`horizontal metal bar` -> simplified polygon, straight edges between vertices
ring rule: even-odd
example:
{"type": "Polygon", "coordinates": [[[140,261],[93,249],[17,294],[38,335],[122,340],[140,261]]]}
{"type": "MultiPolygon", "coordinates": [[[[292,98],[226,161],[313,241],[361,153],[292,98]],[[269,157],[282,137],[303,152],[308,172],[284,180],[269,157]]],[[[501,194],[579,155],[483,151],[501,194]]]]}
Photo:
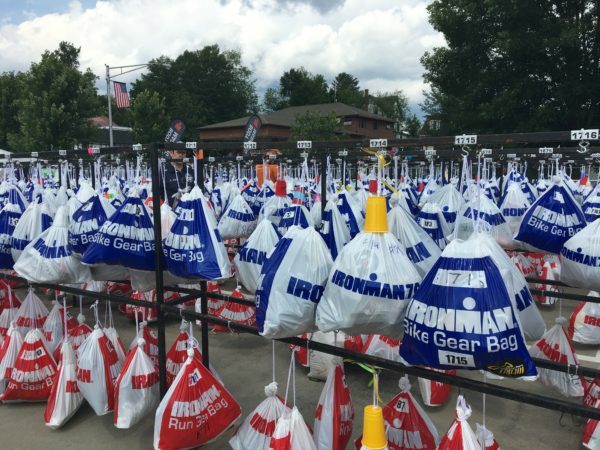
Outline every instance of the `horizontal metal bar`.
{"type": "MultiPolygon", "coordinates": [[[[591,408],[545,396],[538,395],[493,384],[481,382],[464,377],[448,375],[442,372],[437,372],[419,367],[407,366],[397,362],[373,356],[350,351],[342,348],[296,337],[277,339],[279,341],[354,360],[399,373],[412,375],[499,397],[556,411],[594,419],[600,419],[600,409],[591,408]]],[[[179,311],[184,317],[203,320],[207,322],[226,326],[233,330],[258,335],[256,328],[186,310],[179,311]]],[[[169,305],[164,305],[165,309],[175,312],[177,308],[169,305]]]]}
{"type": "Polygon", "coordinates": [[[556,280],[548,280],[539,278],[535,278],[525,277],[526,281],[530,283],[535,283],[540,284],[557,286],[566,287],[571,287],[563,282],[556,280]]]}
{"type": "Polygon", "coordinates": [[[567,300],[582,301],[593,303],[600,303],[600,297],[594,297],[586,295],[560,292],[554,292],[535,289],[530,289],[530,292],[535,295],[539,295],[567,300]]]}

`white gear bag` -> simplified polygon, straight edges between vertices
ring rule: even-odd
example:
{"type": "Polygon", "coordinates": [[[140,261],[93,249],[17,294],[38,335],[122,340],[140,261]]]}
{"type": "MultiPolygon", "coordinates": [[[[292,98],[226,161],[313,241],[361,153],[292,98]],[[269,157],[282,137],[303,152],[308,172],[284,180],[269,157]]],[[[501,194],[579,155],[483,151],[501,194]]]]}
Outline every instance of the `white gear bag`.
{"type": "MultiPolygon", "coordinates": [[[[576,308],[571,315],[569,321],[568,336],[574,341],[579,343],[596,345],[600,344],[600,304],[591,302],[581,302],[576,308]]],[[[597,291],[590,291],[587,296],[600,297],[597,291]]]]}
{"type": "Polygon", "coordinates": [[[344,247],[333,265],[322,298],[317,307],[316,324],[322,332],[339,330],[351,335],[376,333],[395,338],[400,337],[403,332],[402,319],[407,306],[421,282],[421,277],[407,257],[403,247],[393,235],[387,231],[387,220],[385,214],[385,200],[381,197],[370,197],[368,201],[373,205],[374,219],[370,219],[367,213],[366,228],[344,247]],[[381,231],[368,231],[370,222],[379,226],[381,231]]]}
{"type": "Polygon", "coordinates": [[[33,292],[33,288],[30,287],[27,295],[21,304],[15,319],[15,324],[23,336],[27,334],[32,329],[37,328],[41,329],[49,313],[46,307],[37,295],[33,292]]]}
{"type": "Polygon", "coordinates": [[[45,424],[52,429],[57,429],[63,426],[77,411],[83,402],[83,397],[79,390],[77,381],[75,355],[69,341],[62,343],[61,354],[62,356],[46,408],[44,416],[45,424]]]}
{"type": "Polygon", "coordinates": [[[351,239],[350,231],[343,217],[336,204],[337,200],[337,196],[333,195],[327,202],[321,222],[322,225],[320,233],[331,253],[333,261],[335,260],[343,248],[351,239]]]}
{"type": "Polygon", "coordinates": [[[419,226],[409,212],[400,206],[394,206],[388,213],[388,225],[391,232],[405,248],[407,257],[411,261],[421,277],[425,277],[427,273],[435,263],[441,254],[440,248],[423,228],[419,226]]]}
{"type": "Polygon", "coordinates": [[[595,221],[589,224],[582,229],[565,242],[560,252],[561,265],[560,278],[561,281],[571,286],[581,288],[600,291],[600,219],[596,219],[595,221]]]}
{"type": "Polygon", "coordinates": [[[457,400],[456,413],[456,417],[437,448],[437,450],[482,450],[476,436],[467,421],[471,415],[472,411],[471,407],[467,404],[463,396],[459,395],[457,400]]]}
{"type": "Polygon", "coordinates": [[[229,444],[233,450],[269,450],[271,437],[275,429],[276,424],[280,417],[291,411],[289,407],[285,405],[283,400],[277,394],[277,382],[272,382],[264,388],[266,397],[246,418],[237,431],[234,437],[229,440],[229,444]]]}
{"type": "MultiPolygon", "coordinates": [[[[544,336],[530,347],[529,352],[532,357],[570,365],[571,366],[578,366],[579,364],[573,348],[562,325],[567,322],[565,318],[560,317],[556,319],[556,324],[546,332],[544,336]]],[[[540,381],[545,385],[553,387],[559,392],[566,397],[583,397],[585,389],[587,385],[585,379],[577,375],[539,368],[540,381]]]]}
{"type": "Polygon", "coordinates": [[[112,344],[100,327],[96,325],[93,331],[78,349],[77,374],[78,385],[82,394],[97,415],[105,415],[114,409],[114,382],[120,372],[122,364],[112,344]]]}
{"type": "Polygon", "coordinates": [[[23,343],[23,338],[21,334],[15,326],[12,323],[0,348],[0,395],[4,393],[8,384],[9,379],[20,349],[23,343]]]}
{"type": "Polygon", "coordinates": [[[52,217],[48,209],[48,205],[33,201],[27,208],[17,223],[13,232],[11,243],[11,251],[14,262],[17,262],[26,246],[35,239],[52,224],[52,217]]]}
{"type": "Polygon", "coordinates": [[[502,214],[508,225],[513,236],[518,232],[521,220],[523,216],[531,205],[527,197],[521,189],[518,183],[513,182],[508,184],[508,186],[498,206],[502,214]]]}
{"type": "Polygon", "coordinates": [[[236,195],[228,207],[220,218],[218,225],[218,229],[222,239],[227,239],[244,237],[245,238],[251,235],[257,225],[257,219],[252,210],[244,198],[240,195],[236,195]]]}
{"type": "Polygon", "coordinates": [[[153,412],[159,404],[160,398],[158,372],[152,361],[143,348],[145,343],[143,339],[139,338],[136,345],[130,352],[115,383],[114,420],[115,427],[121,429],[127,429],[135,425],[147,415],[153,412]]]}
{"type": "Polygon", "coordinates": [[[25,248],[14,266],[14,270],[21,276],[32,282],[41,283],[80,284],[91,279],[90,269],[82,265],[79,260],[72,254],[68,244],[68,219],[66,207],[60,206],[57,211],[54,221],[51,226],[29,244],[25,248]]]}
{"type": "Polygon", "coordinates": [[[278,232],[274,224],[269,221],[261,221],[249,238],[238,251],[235,256],[233,261],[236,272],[236,277],[240,282],[251,294],[255,294],[261,270],[268,256],[275,246],[281,237],[278,232]]]}
{"type": "Polygon", "coordinates": [[[279,338],[292,337],[305,332],[313,331],[315,327],[315,310],[321,298],[332,263],[330,254],[322,238],[314,228],[301,228],[293,226],[279,242],[263,266],[259,280],[256,295],[257,309],[256,316],[259,333],[266,338],[279,338]]]}

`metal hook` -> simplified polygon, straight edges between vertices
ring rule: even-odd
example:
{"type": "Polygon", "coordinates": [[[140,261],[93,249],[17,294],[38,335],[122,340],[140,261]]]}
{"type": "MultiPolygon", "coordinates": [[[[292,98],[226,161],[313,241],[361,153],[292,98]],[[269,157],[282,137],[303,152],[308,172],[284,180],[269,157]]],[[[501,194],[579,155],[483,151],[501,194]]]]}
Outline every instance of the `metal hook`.
{"type": "Polygon", "coordinates": [[[582,140],[578,143],[579,149],[577,149],[577,152],[581,154],[584,154],[588,152],[588,148],[590,144],[590,142],[586,140],[582,140]]]}

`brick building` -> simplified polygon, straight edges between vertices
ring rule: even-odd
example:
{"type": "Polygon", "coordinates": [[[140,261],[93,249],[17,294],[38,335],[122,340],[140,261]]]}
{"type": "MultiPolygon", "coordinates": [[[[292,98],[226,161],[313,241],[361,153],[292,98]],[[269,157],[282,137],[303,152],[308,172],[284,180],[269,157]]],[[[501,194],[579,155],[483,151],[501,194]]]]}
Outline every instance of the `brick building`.
{"type": "MultiPolygon", "coordinates": [[[[290,107],[269,113],[259,114],[262,124],[257,136],[258,141],[284,141],[289,140],[296,117],[309,111],[318,113],[324,116],[334,113],[338,118],[340,125],[340,133],[346,139],[379,138],[386,138],[390,139],[395,137],[394,120],[384,116],[371,113],[367,111],[341,103],[320,104],[290,107]]],[[[221,140],[238,140],[242,139],[247,121],[250,116],[246,116],[228,121],[212,124],[198,129],[200,141],[221,140]]]]}

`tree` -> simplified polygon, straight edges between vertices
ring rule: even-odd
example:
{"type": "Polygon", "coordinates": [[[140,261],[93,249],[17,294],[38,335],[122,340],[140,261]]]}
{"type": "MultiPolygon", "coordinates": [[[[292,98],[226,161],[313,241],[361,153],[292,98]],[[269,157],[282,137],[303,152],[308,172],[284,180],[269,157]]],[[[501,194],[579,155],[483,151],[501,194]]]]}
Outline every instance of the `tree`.
{"type": "Polygon", "coordinates": [[[299,106],[311,104],[316,104],[329,103],[330,100],[327,83],[323,75],[319,74],[314,75],[308,72],[303,66],[298,69],[293,68],[283,74],[280,79],[280,84],[279,93],[283,100],[282,106],[299,106]]]}
{"type": "Polygon", "coordinates": [[[165,111],[165,103],[158,93],[145,90],[138,94],[131,109],[132,124],[134,141],[139,142],[159,142],[163,140],[169,124],[169,119],[165,111]]]}
{"type": "Polygon", "coordinates": [[[45,51],[39,63],[32,63],[29,71],[22,76],[22,80],[19,84],[21,92],[16,102],[18,129],[13,132],[9,132],[7,140],[10,148],[21,151],[48,149],[55,147],[70,148],[76,143],[91,138],[96,131],[87,123],[86,119],[99,113],[97,96],[94,84],[97,78],[88,68],[84,73],[79,70],[79,57],[80,49],[67,42],[61,42],[58,49],[52,52],[45,51]]]}
{"type": "Polygon", "coordinates": [[[196,51],[185,51],[174,60],[164,55],[150,62],[147,73],[134,83],[131,92],[133,102],[145,90],[158,93],[164,100],[166,114],[171,118],[180,118],[187,124],[187,132],[194,136],[196,128],[207,124],[224,121],[256,112],[258,108],[254,82],[251,71],[241,63],[241,54],[236,51],[221,51],[217,45],[212,45],[196,51]]]}
{"type": "Polygon", "coordinates": [[[417,116],[415,114],[411,114],[406,120],[404,124],[404,131],[408,132],[410,136],[416,136],[418,135],[421,128],[421,123],[417,116]]]}
{"type": "Polygon", "coordinates": [[[261,107],[261,111],[266,113],[275,111],[287,106],[287,102],[279,93],[278,89],[272,88],[267,88],[264,95],[263,100],[261,107]]]}
{"type": "Polygon", "coordinates": [[[485,2],[474,0],[436,0],[428,7],[431,25],[445,35],[447,45],[424,54],[421,61],[425,69],[424,80],[431,85],[429,109],[437,108],[442,117],[442,125],[450,133],[473,132],[481,133],[568,129],[587,127],[597,123],[600,116],[600,22],[600,5],[597,1],[585,0],[575,2],[522,0],[518,1],[489,0],[485,2]]]}
{"type": "Polygon", "coordinates": [[[361,92],[358,79],[352,75],[345,72],[342,72],[337,75],[332,83],[332,86],[330,90],[330,94],[332,101],[339,102],[362,109],[365,107],[365,99],[361,92]]]}
{"type": "Polygon", "coordinates": [[[371,97],[371,101],[375,105],[376,113],[393,119],[400,124],[406,120],[408,111],[408,100],[401,90],[397,90],[392,92],[381,92],[371,97]]]}
{"type": "Polygon", "coordinates": [[[17,102],[22,91],[22,83],[23,73],[16,74],[13,72],[7,72],[0,75],[0,148],[8,148],[8,134],[17,131],[20,123],[17,121],[18,110],[17,102]]]}
{"type": "Polygon", "coordinates": [[[322,115],[314,111],[308,111],[296,116],[294,125],[292,126],[291,133],[292,139],[297,140],[333,140],[338,139],[337,131],[340,130],[340,125],[339,120],[334,112],[328,115],[322,115]]]}
{"type": "MultiPolygon", "coordinates": [[[[117,108],[115,100],[113,96],[111,96],[111,109],[112,119],[114,123],[120,126],[125,126],[129,127],[132,123],[131,108],[117,108]]],[[[108,115],[108,108],[107,104],[106,95],[104,94],[102,95],[98,95],[99,108],[101,111],[101,115],[108,115]]]]}

